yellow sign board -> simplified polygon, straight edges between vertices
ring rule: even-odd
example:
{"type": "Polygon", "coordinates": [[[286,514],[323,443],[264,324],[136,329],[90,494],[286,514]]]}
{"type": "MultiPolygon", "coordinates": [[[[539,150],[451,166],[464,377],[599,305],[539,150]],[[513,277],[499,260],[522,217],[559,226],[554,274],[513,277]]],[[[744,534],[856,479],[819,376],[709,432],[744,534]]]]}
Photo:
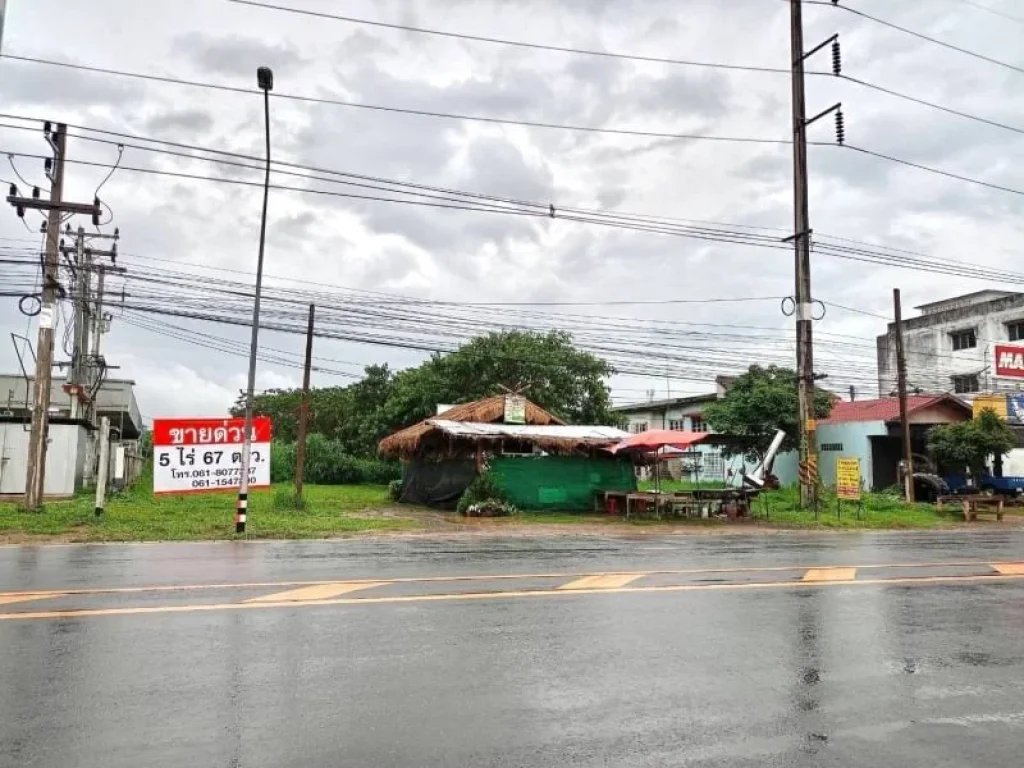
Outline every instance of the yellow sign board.
{"type": "Polygon", "coordinates": [[[1007,396],[1004,394],[999,395],[989,394],[980,394],[975,396],[972,405],[972,414],[974,418],[978,417],[982,410],[989,409],[995,411],[996,415],[1005,421],[1008,417],[1008,411],[1007,396]]]}
{"type": "Polygon", "coordinates": [[[860,460],[856,458],[839,458],[836,463],[836,487],[837,497],[842,500],[861,500],[861,483],[860,460]]]}

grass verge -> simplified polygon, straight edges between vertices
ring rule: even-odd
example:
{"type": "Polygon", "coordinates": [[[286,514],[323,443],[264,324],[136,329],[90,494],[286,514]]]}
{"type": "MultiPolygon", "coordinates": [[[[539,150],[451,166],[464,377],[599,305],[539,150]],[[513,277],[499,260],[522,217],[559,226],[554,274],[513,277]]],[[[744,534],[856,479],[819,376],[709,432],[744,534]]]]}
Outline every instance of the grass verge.
{"type": "MultiPolygon", "coordinates": [[[[16,540],[20,538],[53,537],[68,541],[114,541],[205,540],[234,538],[234,495],[230,493],[202,494],[183,496],[154,496],[145,482],[126,492],[111,496],[102,519],[95,518],[93,495],[82,495],[66,501],[49,502],[40,513],[25,512],[13,503],[0,503],[0,537],[16,540]]],[[[320,538],[370,531],[394,531],[421,527],[417,521],[390,512],[386,486],[306,486],[304,492],[305,509],[296,509],[290,484],[250,494],[247,533],[248,538],[320,538]]]]}

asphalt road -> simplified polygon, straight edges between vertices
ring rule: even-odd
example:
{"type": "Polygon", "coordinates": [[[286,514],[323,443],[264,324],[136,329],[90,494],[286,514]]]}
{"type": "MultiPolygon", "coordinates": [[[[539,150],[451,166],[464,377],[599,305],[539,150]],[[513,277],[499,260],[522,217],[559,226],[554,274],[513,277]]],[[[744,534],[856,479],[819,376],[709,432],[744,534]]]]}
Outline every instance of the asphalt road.
{"type": "Polygon", "coordinates": [[[709,536],[613,538],[403,538],[305,543],[0,547],[0,766],[566,766],[1017,766],[1024,728],[1024,532],[989,530],[973,533],[709,536]]]}

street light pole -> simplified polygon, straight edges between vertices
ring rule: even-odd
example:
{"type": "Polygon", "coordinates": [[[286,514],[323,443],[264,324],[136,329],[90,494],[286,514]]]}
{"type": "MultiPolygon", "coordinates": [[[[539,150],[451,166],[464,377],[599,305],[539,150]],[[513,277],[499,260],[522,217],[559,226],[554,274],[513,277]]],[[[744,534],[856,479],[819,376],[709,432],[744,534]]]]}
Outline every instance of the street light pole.
{"type": "Polygon", "coordinates": [[[245,533],[246,528],[253,418],[253,406],[258,345],[259,319],[263,270],[271,162],[270,116],[269,93],[273,88],[273,74],[270,68],[260,67],[257,72],[258,86],[264,93],[266,148],[266,168],[256,278],[246,398],[242,456],[241,461],[240,484],[236,506],[235,524],[237,534],[245,533]]]}

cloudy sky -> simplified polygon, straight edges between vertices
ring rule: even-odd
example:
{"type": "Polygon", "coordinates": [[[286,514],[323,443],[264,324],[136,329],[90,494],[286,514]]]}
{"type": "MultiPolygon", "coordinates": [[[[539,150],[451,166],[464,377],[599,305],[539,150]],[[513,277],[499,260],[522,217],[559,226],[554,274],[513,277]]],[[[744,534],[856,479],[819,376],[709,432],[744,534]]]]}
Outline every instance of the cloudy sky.
{"type": "MultiPolygon", "coordinates": [[[[399,108],[665,133],[784,139],[791,135],[788,76],[528,50],[290,14],[217,0],[9,0],[3,53],[253,89],[260,64],[274,68],[277,92],[399,108]]],[[[453,302],[591,302],[780,297],[793,293],[791,253],[574,223],[273,191],[271,195],[266,268],[269,284],[316,290],[361,290],[453,302]]],[[[782,145],[635,137],[464,121],[279,99],[272,101],[275,157],[317,167],[538,202],[775,229],[782,238],[792,227],[791,148],[782,145]]],[[[770,0],[288,0],[281,4],[367,19],[478,35],[658,57],[772,67],[789,66],[788,3],[770,0]]],[[[1011,270],[1022,234],[1022,197],[932,175],[834,147],[810,148],[812,226],[820,233],[1011,270]]],[[[259,96],[137,80],[0,59],[0,95],[6,112],[253,154],[262,153],[262,103],[259,96]]],[[[122,234],[122,264],[138,276],[157,264],[208,279],[246,280],[255,267],[262,190],[121,171],[101,191],[122,234]]],[[[967,112],[1024,128],[1023,74],[947,50],[825,5],[805,10],[807,47],[839,32],[845,74],[967,112]]],[[[808,78],[809,114],[842,100],[850,144],[1024,190],[1024,167],[1013,157],[1024,137],[825,76],[808,78]]],[[[104,343],[108,362],[134,381],[145,416],[220,414],[244,385],[246,361],[120,322],[117,311],[104,343]]],[[[721,336],[696,336],[690,347],[715,347],[725,370],[792,357],[791,320],[781,315],[778,298],[724,303],[579,306],[553,311],[618,318],[617,323],[671,321],[721,336]],[[712,331],[711,325],[748,326],[759,330],[712,331]]],[[[905,306],[1000,285],[817,256],[813,268],[815,298],[888,317],[893,287],[902,287],[905,306]]],[[[850,0],[849,6],[1022,67],[1024,24],[955,0],[892,4],[882,0],[850,0]]],[[[819,330],[818,367],[839,387],[852,382],[869,390],[875,335],[885,330],[884,320],[831,307],[819,330]]],[[[333,372],[314,374],[315,385],[343,384],[366,363],[415,364],[423,355],[395,348],[318,339],[315,352],[333,372]]],[[[613,381],[616,402],[644,398],[647,389],[676,394],[709,391],[714,377],[707,353],[693,351],[693,364],[674,362],[665,379],[618,375],[613,381]]],[[[127,149],[123,165],[230,177],[231,169],[127,149]]],[[[70,165],[66,192],[71,199],[90,200],[106,169],[70,165]]],[[[42,154],[46,149],[41,134],[1,128],[0,150],[42,154]]],[[[301,372],[275,363],[260,363],[259,387],[296,386],[301,372]]],[[[71,157],[113,163],[117,148],[71,140],[71,157]]],[[[36,337],[12,299],[0,299],[0,325],[36,337]]],[[[246,330],[174,319],[176,326],[245,342],[246,330]]],[[[0,236],[11,245],[33,236],[10,211],[0,216],[0,236]]],[[[263,344],[301,355],[302,338],[265,332],[263,344]]],[[[39,161],[16,159],[17,170],[34,184],[44,179],[39,161]]],[[[6,337],[0,344],[0,368],[14,370],[17,359],[6,337]]],[[[984,0],[991,9],[1024,17],[1011,0],[984,0]]],[[[831,120],[813,126],[811,139],[832,141],[831,120]]],[[[808,64],[813,70],[830,68],[827,49],[808,64]]],[[[14,171],[4,157],[0,179],[12,181],[14,171]]]]}

